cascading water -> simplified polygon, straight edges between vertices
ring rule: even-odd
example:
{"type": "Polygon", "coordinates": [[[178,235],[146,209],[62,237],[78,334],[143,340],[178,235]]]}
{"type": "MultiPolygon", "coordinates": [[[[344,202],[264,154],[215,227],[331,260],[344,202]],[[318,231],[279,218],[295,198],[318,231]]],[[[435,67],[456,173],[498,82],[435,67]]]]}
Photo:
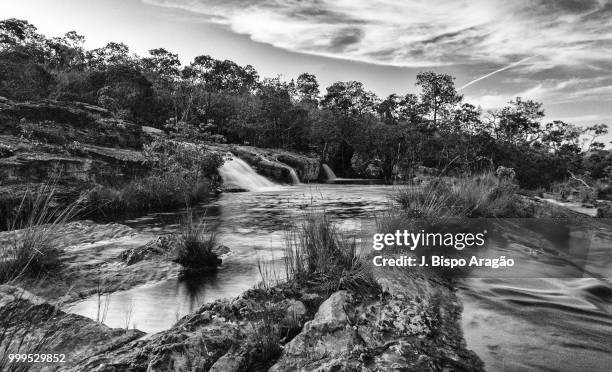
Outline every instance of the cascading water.
{"type": "Polygon", "coordinates": [[[290,168],[290,176],[292,180],[292,184],[294,185],[298,185],[301,184],[301,183],[298,176],[296,172],[293,168],[290,168]]]}
{"type": "Polygon", "coordinates": [[[219,173],[221,176],[225,185],[231,187],[235,187],[250,191],[256,191],[274,187],[279,185],[256,173],[254,169],[246,162],[236,157],[229,157],[219,169],[219,173]]]}
{"type": "Polygon", "coordinates": [[[334,180],[337,178],[335,174],[331,168],[326,164],[322,164],[322,169],[325,175],[325,180],[330,181],[334,180]]]}

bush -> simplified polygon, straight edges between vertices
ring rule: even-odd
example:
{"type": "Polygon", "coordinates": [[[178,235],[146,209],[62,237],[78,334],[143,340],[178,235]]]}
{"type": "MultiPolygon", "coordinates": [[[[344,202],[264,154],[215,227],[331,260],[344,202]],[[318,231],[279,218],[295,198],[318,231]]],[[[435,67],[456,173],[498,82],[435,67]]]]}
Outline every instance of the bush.
{"type": "Polygon", "coordinates": [[[499,180],[491,172],[478,175],[468,176],[452,179],[444,179],[438,178],[425,187],[409,186],[397,192],[394,198],[400,205],[404,212],[408,217],[424,219],[431,224],[437,224],[451,218],[472,217],[499,217],[511,215],[518,187],[507,180],[499,180]]]}
{"type": "Polygon", "coordinates": [[[174,261],[189,269],[216,269],[221,262],[214,250],[217,244],[216,232],[212,231],[204,222],[195,223],[192,212],[188,211],[187,217],[181,222],[181,229],[176,239],[175,252],[175,257],[174,261]]]}
{"type": "Polygon", "coordinates": [[[88,201],[89,208],[93,213],[110,217],[141,213],[156,210],[162,210],[182,206],[188,206],[207,197],[217,181],[217,168],[222,165],[224,159],[221,155],[207,150],[204,146],[169,140],[158,140],[146,146],[143,152],[148,164],[152,169],[149,175],[142,178],[133,180],[122,187],[117,188],[102,186],[96,188],[89,194],[88,201]]]}
{"type": "Polygon", "coordinates": [[[48,272],[59,264],[59,255],[61,251],[57,243],[57,230],[76,214],[78,202],[72,204],[62,209],[54,208],[52,203],[54,191],[51,186],[45,185],[40,187],[34,197],[24,196],[11,225],[10,230],[3,239],[0,254],[0,283],[5,283],[23,276],[36,276],[48,272]],[[32,200],[31,206],[25,202],[32,200]]]}
{"type": "Polygon", "coordinates": [[[168,174],[155,174],[134,180],[119,188],[100,186],[93,189],[87,196],[87,209],[91,214],[107,217],[114,217],[136,215],[156,210],[165,210],[181,206],[187,206],[199,201],[208,195],[211,189],[209,181],[205,180],[193,182],[176,174],[170,173],[168,174]]]}
{"type": "Polygon", "coordinates": [[[367,262],[360,257],[355,240],[343,235],[329,219],[325,214],[311,214],[305,216],[304,221],[289,232],[286,239],[285,254],[285,261],[287,280],[308,281],[314,278],[322,278],[326,289],[330,291],[336,291],[342,289],[348,289],[360,293],[370,290],[376,290],[378,286],[372,277],[371,268],[367,262]]]}

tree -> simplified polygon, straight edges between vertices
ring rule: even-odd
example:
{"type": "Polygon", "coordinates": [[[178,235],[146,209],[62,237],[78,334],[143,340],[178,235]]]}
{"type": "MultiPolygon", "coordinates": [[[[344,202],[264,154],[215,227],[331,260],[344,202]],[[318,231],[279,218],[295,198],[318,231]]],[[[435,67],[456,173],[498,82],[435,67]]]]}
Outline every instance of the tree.
{"type": "Polygon", "coordinates": [[[132,64],[132,59],[129,55],[129,47],[122,43],[110,42],[102,48],[98,48],[87,52],[86,57],[88,65],[92,68],[103,69],[109,66],[124,65],[132,64]]]}
{"type": "Polygon", "coordinates": [[[365,90],[361,82],[353,81],[347,82],[337,82],[328,87],[326,94],[321,102],[323,106],[332,110],[346,114],[352,114],[357,115],[372,112],[378,99],[374,93],[365,90]]]}
{"type": "Polygon", "coordinates": [[[37,28],[25,20],[21,20],[13,18],[0,21],[0,47],[3,49],[8,48],[12,48],[19,45],[22,46],[41,43],[44,38],[43,36],[37,33],[37,28]]]}
{"type": "Polygon", "coordinates": [[[446,74],[437,74],[430,71],[417,74],[416,81],[416,85],[421,88],[421,102],[426,110],[432,116],[434,128],[437,126],[439,117],[448,113],[448,109],[462,101],[463,97],[457,93],[454,83],[454,78],[446,74]]]}
{"type": "Polygon", "coordinates": [[[607,124],[598,124],[587,127],[583,133],[589,137],[586,141],[588,143],[587,150],[597,149],[601,149],[606,148],[604,144],[596,141],[596,139],[607,134],[609,130],[607,124]]]}
{"type": "Polygon", "coordinates": [[[259,77],[255,69],[250,64],[242,67],[232,61],[228,60],[223,61],[215,59],[208,55],[195,57],[189,68],[184,71],[185,76],[194,78],[197,83],[202,84],[208,89],[215,91],[224,90],[230,91],[235,93],[252,91],[256,89],[259,77]]]}
{"type": "Polygon", "coordinates": [[[165,48],[157,48],[149,51],[150,57],[142,58],[140,62],[144,70],[149,72],[160,78],[171,81],[176,79],[179,77],[180,69],[180,61],[177,54],[170,53],[165,48]]]}
{"type": "Polygon", "coordinates": [[[496,138],[517,144],[522,143],[530,144],[541,138],[542,133],[541,126],[541,121],[545,115],[541,103],[530,100],[524,100],[518,96],[514,101],[510,101],[509,105],[499,110],[491,112],[491,124],[496,138]]]}
{"type": "Polygon", "coordinates": [[[316,102],[320,93],[319,88],[319,84],[317,80],[316,76],[308,73],[303,73],[297,78],[296,85],[296,91],[300,99],[305,101],[316,102]]]}
{"type": "Polygon", "coordinates": [[[85,56],[83,45],[86,38],[74,31],[71,31],[66,33],[63,37],[57,37],[46,41],[46,44],[50,51],[50,55],[48,59],[48,65],[53,68],[62,71],[84,68],[85,56]]]}
{"type": "Polygon", "coordinates": [[[570,145],[579,148],[579,141],[583,131],[577,127],[559,120],[557,120],[546,124],[542,134],[541,142],[553,151],[559,151],[564,146],[568,146],[570,145]]]}
{"type": "Polygon", "coordinates": [[[391,125],[397,124],[400,117],[400,113],[399,106],[400,108],[401,98],[396,94],[390,94],[387,98],[383,100],[378,104],[377,104],[375,109],[380,116],[384,123],[391,125]]]}

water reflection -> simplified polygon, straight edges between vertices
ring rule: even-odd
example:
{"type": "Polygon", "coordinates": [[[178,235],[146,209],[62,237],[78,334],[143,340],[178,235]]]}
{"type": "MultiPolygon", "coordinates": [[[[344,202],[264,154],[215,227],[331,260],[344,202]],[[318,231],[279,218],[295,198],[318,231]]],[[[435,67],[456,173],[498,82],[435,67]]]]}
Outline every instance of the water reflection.
{"type": "MultiPolygon", "coordinates": [[[[307,210],[326,211],[344,230],[355,231],[361,227],[361,218],[371,218],[378,211],[385,209],[393,187],[360,185],[300,185],[255,192],[224,194],[214,201],[194,207],[193,213],[215,226],[220,243],[229,247],[232,251],[217,272],[199,276],[175,278],[114,293],[110,296],[110,301],[105,323],[113,327],[125,327],[126,314],[131,313],[130,327],[134,326],[146,332],[155,332],[169,328],[181,317],[197,309],[204,303],[223,298],[237,297],[245,290],[253,287],[260,279],[258,261],[263,263],[278,278],[284,276],[283,258],[283,241],[286,229],[303,217],[307,210]]],[[[169,213],[158,213],[124,222],[136,230],[159,235],[173,233],[179,230],[179,222],[186,212],[178,211],[169,213]]],[[[95,296],[75,304],[71,311],[95,319],[99,301],[95,296]]]]}

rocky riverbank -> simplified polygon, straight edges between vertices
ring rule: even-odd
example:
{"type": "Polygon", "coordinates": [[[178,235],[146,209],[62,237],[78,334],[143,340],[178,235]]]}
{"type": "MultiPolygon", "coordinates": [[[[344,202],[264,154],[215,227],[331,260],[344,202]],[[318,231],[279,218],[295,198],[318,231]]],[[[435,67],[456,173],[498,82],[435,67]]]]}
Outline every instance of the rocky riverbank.
{"type": "MultiPolygon", "coordinates": [[[[67,205],[93,189],[103,190],[95,196],[106,200],[96,201],[111,205],[122,197],[122,188],[128,187],[132,193],[148,186],[136,184],[154,171],[160,180],[168,170],[153,159],[158,156],[142,150],[154,141],[165,141],[173,138],[168,133],[115,118],[106,109],[82,103],[46,100],[31,102],[16,102],[0,97],[0,229],[5,229],[26,195],[34,193],[44,184],[52,183],[54,191],[53,203],[58,206],[67,205]]],[[[232,154],[246,161],[259,172],[280,183],[310,182],[318,180],[320,164],[318,158],[285,151],[215,143],[202,143],[200,153],[232,154]]],[[[206,187],[193,186],[193,190],[182,190],[187,193],[208,194],[189,196],[200,200],[213,192],[220,180],[213,166],[200,176],[206,187]]],[[[165,204],[154,201],[142,200],[139,207],[142,211],[130,210],[131,215],[152,211],[150,205],[165,204]]],[[[97,205],[92,205],[89,211],[89,218],[105,218],[108,214],[97,205]]],[[[144,191],[137,198],[145,199],[156,190],[144,191]]],[[[196,164],[203,159],[187,159],[187,164],[196,164]]],[[[167,183],[162,181],[152,186],[154,188],[167,183]]],[[[180,175],[165,175],[175,180],[180,175]]],[[[130,193],[123,199],[135,199],[130,193]]],[[[187,153],[178,157],[182,159],[191,155],[187,153]]],[[[177,201],[185,202],[180,196],[177,201]]]]}
{"type": "MultiPolygon", "coordinates": [[[[144,371],[248,371],[257,370],[284,371],[293,370],[314,371],[437,370],[479,371],[484,369],[481,361],[465,347],[459,324],[461,308],[450,283],[431,274],[382,270],[374,274],[379,288],[375,291],[330,290],[325,287],[326,278],[314,276],[307,285],[291,282],[268,288],[253,289],[234,299],[215,301],[180,319],[171,329],[140,339],[142,333],[136,330],[111,329],[93,320],[63,312],[35,295],[12,286],[0,286],[0,309],[2,326],[18,337],[27,333],[27,342],[21,346],[21,353],[39,347],[47,353],[66,353],[66,363],[56,365],[60,371],[117,371],[121,370],[144,371]]],[[[42,370],[41,366],[33,365],[34,370],[42,370]]]]}

